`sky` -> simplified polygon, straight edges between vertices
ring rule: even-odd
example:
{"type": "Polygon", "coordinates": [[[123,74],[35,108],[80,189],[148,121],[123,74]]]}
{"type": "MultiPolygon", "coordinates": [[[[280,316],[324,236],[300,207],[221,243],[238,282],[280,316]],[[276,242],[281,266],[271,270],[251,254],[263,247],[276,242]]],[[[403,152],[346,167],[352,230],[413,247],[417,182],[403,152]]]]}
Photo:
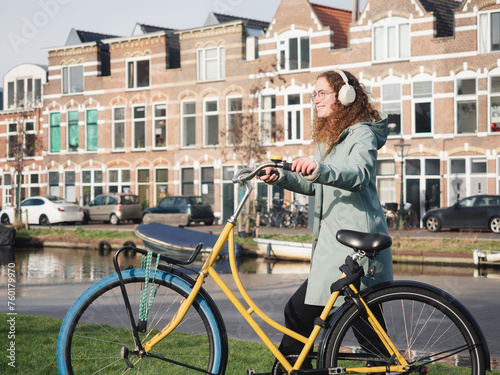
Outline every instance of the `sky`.
{"type": "MultiPolygon", "coordinates": [[[[55,47],[64,45],[71,29],[75,29],[120,36],[130,36],[136,23],[140,23],[177,29],[187,29],[203,26],[209,11],[266,21],[270,21],[275,14],[281,0],[111,0],[22,0],[18,1],[0,0],[0,87],[3,87],[3,76],[15,66],[25,63],[48,65],[47,54],[42,48],[55,47]]],[[[352,0],[313,0],[312,2],[345,9],[352,9],[352,0]]],[[[360,12],[364,7],[367,0],[360,0],[360,12]]]]}

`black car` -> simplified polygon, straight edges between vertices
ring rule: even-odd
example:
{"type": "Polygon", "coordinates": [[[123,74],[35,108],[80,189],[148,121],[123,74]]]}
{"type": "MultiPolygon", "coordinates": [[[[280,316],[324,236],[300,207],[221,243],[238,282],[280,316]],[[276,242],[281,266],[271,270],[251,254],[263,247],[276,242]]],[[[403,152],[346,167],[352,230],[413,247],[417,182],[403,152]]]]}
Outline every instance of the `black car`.
{"type": "Polygon", "coordinates": [[[198,223],[202,222],[208,225],[213,225],[215,218],[213,210],[209,202],[204,198],[200,196],[168,196],[163,198],[156,207],[148,208],[143,211],[143,219],[146,214],[158,214],[181,213],[188,213],[188,220],[186,225],[188,225],[192,222],[198,223]]]}
{"type": "Polygon", "coordinates": [[[438,232],[441,228],[458,229],[488,229],[495,233],[500,233],[500,195],[477,195],[462,199],[449,208],[436,209],[426,212],[423,218],[423,222],[426,228],[432,232],[438,232]]]}

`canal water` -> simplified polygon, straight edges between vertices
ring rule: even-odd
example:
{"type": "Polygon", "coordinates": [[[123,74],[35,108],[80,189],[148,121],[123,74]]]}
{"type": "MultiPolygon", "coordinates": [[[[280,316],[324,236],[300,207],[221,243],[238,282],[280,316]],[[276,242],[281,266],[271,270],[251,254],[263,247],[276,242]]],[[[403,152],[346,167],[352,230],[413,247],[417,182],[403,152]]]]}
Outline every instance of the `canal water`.
{"type": "MultiPolygon", "coordinates": [[[[52,284],[96,281],[114,272],[113,259],[113,252],[83,249],[78,249],[47,247],[49,248],[15,249],[0,249],[0,283],[5,284],[8,263],[15,263],[17,285],[52,284]]],[[[399,263],[394,265],[395,276],[436,275],[444,276],[485,277],[500,278],[500,268],[479,269],[475,267],[448,267],[440,265],[408,264],[399,263]]],[[[239,272],[243,274],[253,273],[272,274],[307,274],[309,270],[309,262],[292,262],[267,260],[262,258],[239,258],[238,263],[239,272]]],[[[127,254],[120,257],[120,265],[122,269],[129,267],[140,267],[141,263],[140,255],[127,254]]],[[[216,263],[217,272],[221,274],[230,273],[228,259],[222,259],[216,263]]],[[[193,268],[200,269],[202,261],[194,263],[193,268]]]]}

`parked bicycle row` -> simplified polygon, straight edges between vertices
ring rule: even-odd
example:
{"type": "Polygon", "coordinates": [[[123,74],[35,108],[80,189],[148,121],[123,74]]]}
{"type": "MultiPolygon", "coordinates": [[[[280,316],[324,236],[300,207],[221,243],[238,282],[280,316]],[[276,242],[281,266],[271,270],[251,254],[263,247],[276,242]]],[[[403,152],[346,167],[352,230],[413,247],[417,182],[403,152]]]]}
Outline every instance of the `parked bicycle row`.
{"type": "Polygon", "coordinates": [[[275,227],[279,228],[300,227],[307,227],[308,223],[308,204],[302,204],[297,201],[290,202],[279,199],[274,199],[272,207],[269,211],[263,211],[261,208],[259,225],[262,227],[275,227]]]}

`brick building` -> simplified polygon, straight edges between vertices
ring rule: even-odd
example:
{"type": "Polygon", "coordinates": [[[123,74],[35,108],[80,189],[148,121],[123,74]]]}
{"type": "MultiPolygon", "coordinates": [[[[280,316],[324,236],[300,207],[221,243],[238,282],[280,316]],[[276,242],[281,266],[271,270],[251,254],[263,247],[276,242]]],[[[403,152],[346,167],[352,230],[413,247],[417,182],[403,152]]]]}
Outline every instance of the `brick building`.
{"type": "MultiPolygon", "coordinates": [[[[474,0],[369,0],[359,15],[346,10],[310,3],[306,0],[283,0],[270,23],[212,13],[208,15],[205,25],[185,31],[137,24],[131,36],[119,37],[72,30],[65,46],[48,49],[49,73],[43,99],[44,181],[48,193],[61,195],[70,200],[85,203],[101,192],[129,190],[139,195],[144,204],[153,205],[165,194],[203,194],[209,199],[218,215],[225,220],[231,212],[239,193],[230,181],[235,168],[256,160],[237,147],[243,140],[233,131],[244,118],[248,125],[258,125],[259,143],[268,154],[280,154],[290,160],[315,153],[315,146],[310,142],[312,111],[310,96],[317,74],[333,67],[349,70],[359,78],[390,119],[390,135],[387,143],[379,153],[378,188],[382,202],[398,202],[401,185],[406,198],[423,214],[427,209],[453,204],[457,198],[479,193],[500,193],[500,111],[500,53],[500,7],[494,1],[474,0]],[[411,146],[404,162],[404,180],[401,184],[401,165],[394,146],[401,138],[411,146]]],[[[257,194],[268,201],[276,194],[294,199],[289,193],[256,182],[257,194]]]]}
{"type": "Polygon", "coordinates": [[[5,92],[3,99],[3,109],[0,113],[0,207],[6,207],[12,205],[16,202],[16,192],[20,193],[21,199],[34,195],[38,195],[43,191],[44,167],[42,153],[42,98],[43,86],[47,80],[47,67],[31,64],[22,64],[10,70],[4,77],[3,81],[5,92]],[[18,188],[18,171],[22,171],[20,192],[18,188]]]}

